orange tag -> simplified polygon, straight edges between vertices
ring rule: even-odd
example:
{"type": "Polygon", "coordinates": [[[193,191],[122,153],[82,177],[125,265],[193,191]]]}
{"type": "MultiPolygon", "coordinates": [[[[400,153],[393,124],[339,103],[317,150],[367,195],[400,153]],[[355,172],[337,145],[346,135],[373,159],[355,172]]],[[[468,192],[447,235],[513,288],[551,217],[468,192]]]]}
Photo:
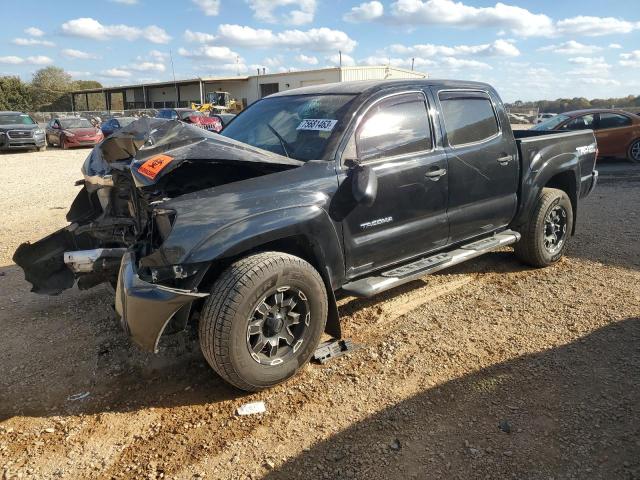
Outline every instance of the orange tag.
{"type": "Polygon", "coordinates": [[[148,178],[152,180],[173,160],[173,157],[166,155],[160,154],[152,157],[146,161],[138,168],[138,172],[148,178]]]}

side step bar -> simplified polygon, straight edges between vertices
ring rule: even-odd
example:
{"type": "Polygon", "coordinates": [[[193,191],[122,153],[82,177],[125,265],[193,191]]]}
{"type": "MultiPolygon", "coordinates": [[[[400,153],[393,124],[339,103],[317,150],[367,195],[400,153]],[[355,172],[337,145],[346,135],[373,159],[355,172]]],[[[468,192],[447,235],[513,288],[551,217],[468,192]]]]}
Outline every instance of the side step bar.
{"type": "Polygon", "coordinates": [[[511,230],[507,230],[495,235],[461,246],[454,250],[425,257],[401,266],[382,272],[378,275],[359,279],[344,285],[341,289],[349,294],[360,297],[370,297],[381,292],[418,279],[426,275],[461,263],[504,246],[513,244],[520,240],[520,233],[511,230]]]}

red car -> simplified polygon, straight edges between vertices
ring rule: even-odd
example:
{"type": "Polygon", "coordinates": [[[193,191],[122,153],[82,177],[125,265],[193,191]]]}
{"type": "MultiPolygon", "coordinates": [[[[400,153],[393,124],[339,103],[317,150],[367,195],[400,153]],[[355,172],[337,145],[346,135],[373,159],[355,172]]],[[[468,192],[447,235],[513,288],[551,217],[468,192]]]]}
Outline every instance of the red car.
{"type": "Polygon", "coordinates": [[[178,120],[189,123],[204,129],[215,132],[219,132],[223,129],[223,124],[220,118],[216,116],[209,117],[198,111],[186,108],[170,108],[159,110],[156,116],[158,118],[163,118],[173,120],[178,120]]]}
{"type": "Polygon", "coordinates": [[[640,162],[640,116],[622,110],[604,109],[590,109],[561,113],[531,128],[534,130],[557,130],[564,131],[589,129],[594,131],[598,147],[598,158],[612,157],[625,158],[633,162],[640,162]]]}
{"type": "Polygon", "coordinates": [[[103,134],[100,129],[93,126],[89,120],[79,117],[69,117],[67,118],[57,118],[50,121],[47,125],[45,132],[46,141],[48,145],[56,145],[63,149],[73,147],[88,146],[92,147],[101,142],[104,138],[103,134]]]}

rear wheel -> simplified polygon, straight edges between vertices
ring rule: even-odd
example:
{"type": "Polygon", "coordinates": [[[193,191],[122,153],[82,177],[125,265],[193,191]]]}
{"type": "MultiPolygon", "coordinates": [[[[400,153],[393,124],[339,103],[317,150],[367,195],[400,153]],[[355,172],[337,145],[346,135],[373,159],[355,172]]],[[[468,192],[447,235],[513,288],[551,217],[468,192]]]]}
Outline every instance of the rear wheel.
{"type": "Polygon", "coordinates": [[[522,238],[515,246],[515,252],[519,259],[532,266],[539,267],[548,266],[558,261],[563,255],[567,246],[567,240],[571,233],[573,225],[573,213],[570,199],[564,191],[551,188],[544,188],[535,205],[529,223],[521,229],[522,238]]]}
{"type": "Polygon", "coordinates": [[[301,366],[308,362],[316,347],[324,330],[328,308],[327,294],[321,276],[309,263],[298,257],[278,252],[265,252],[246,257],[234,263],[216,280],[200,317],[199,336],[202,351],[209,364],[226,381],[243,390],[256,391],[273,386],[293,376],[301,366]]]}
{"type": "Polygon", "coordinates": [[[632,143],[629,148],[629,149],[627,157],[630,161],[636,163],[640,163],[640,139],[635,139],[632,143]]]}

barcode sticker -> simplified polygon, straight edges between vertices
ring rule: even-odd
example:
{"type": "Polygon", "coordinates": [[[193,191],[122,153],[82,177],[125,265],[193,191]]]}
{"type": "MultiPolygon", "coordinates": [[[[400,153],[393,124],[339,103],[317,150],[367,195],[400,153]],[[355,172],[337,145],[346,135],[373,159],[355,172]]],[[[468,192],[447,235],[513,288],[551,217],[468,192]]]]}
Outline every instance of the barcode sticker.
{"type": "Polygon", "coordinates": [[[305,119],[298,125],[297,130],[327,131],[329,132],[332,131],[338,120],[326,119],[305,119]]]}

